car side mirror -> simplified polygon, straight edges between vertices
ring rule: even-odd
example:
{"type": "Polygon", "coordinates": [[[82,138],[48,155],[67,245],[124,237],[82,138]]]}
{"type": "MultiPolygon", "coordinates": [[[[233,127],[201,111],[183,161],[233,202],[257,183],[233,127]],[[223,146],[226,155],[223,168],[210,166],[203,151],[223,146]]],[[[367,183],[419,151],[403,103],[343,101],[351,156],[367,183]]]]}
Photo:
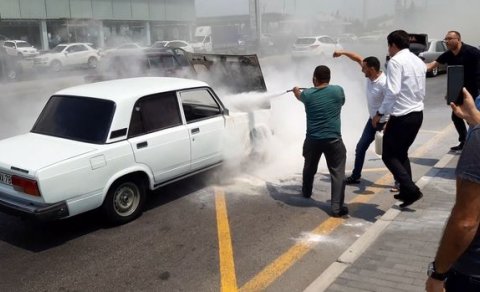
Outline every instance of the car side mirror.
{"type": "Polygon", "coordinates": [[[222,115],[228,116],[229,114],[229,109],[225,108],[224,108],[222,112],[224,114],[222,115]]]}

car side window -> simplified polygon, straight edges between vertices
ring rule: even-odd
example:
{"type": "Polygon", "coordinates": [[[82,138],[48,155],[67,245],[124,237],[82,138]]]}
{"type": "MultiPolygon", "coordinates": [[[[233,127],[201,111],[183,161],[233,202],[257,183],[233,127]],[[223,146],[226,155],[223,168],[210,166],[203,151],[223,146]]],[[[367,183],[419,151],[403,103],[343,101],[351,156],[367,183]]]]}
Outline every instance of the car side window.
{"type": "Polygon", "coordinates": [[[74,45],[72,46],[71,46],[66,49],[66,52],[71,53],[76,52],[76,46],[74,45]]]}
{"type": "Polygon", "coordinates": [[[436,47],[436,51],[441,52],[447,51],[446,50],[446,48],[444,43],[442,42],[437,42],[436,47]]]}
{"type": "Polygon", "coordinates": [[[187,123],[189,123],[203,119],[212,117],[217,116],[221,114],[221,109],[219,105],[211,94],[207,89],[203,88],[201,89],[197,89],[185,91],[180,92],[181,101],[187,123]]]}
{"type": "Polygon", "coordinates": [[[13,43],[9,42],[5,42],[4,45],[4,46],[9,47],[14,47],[15,45],[13,43]]]}
{"type": "Polygon", "coordinates": [[[177,97],[175,92],[167,92],[146,96],[141,98],[136,102],[134,106],[130,123],[129,132],[128,136],[131,137],[137,136],[176,126],[183,124],[182,123],[177,97]]]}

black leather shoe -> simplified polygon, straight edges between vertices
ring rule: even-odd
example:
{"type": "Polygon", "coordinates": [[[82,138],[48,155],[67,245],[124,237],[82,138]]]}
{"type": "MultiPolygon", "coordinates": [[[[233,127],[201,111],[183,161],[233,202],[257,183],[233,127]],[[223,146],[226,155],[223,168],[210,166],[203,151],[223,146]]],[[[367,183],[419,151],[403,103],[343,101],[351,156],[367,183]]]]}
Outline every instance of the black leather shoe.
{"type": "Polygon", "coordinates": [[[400,203],[400,208],[405,208],[409,206],[423,197],[423,195],[419,190],[416,194],[405,199],[401,205],[400,203]]]}
{"type": "Polygon", "coordinates": [[[336,217],[337,218],[345,216],[349,214],[349,210],[348,207],[344,206],[337,212],[333,212],[332,210],[332,217],[336,217]]]}
{"type": "Polygon", "coordinates": [[[348,185],[353,184],[359,184],[360,182],[360,177],[357,178],[357,177],[350,176],[345,179],[345,183],[348,185]]]}
{"type": "Polygon", "coordinates": [[[459,145],[455,146],[450,148],[451,151],[459,151],[463,150],[464,144],[462,141],[459,145]]]}
{"type": "Polygon", "coordinates": [[[311,194],[312,196],[311,192],[310,194],[302,193],[302,196],[305,198],[311,198],[311,194]]]}

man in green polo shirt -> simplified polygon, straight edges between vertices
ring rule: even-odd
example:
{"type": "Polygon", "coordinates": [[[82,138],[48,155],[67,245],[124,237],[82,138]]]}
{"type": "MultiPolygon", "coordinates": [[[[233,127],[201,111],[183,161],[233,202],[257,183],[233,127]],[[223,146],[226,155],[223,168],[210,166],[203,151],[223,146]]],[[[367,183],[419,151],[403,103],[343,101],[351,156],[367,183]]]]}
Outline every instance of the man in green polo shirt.
{"type": "Polygon", "coordinates": [[[340,119],[341,109],[345,102],[345,97],[343,88],[337,85],[330,85],[330,69],[326,66],[322,65],[316,67],[313,76],[313,83],[314,87],[301,91],[299,87],[294,87],[293,92],[296,98],[304,104],[305,108],[307,123],[307,132],[303,147],[304,164],[302,193],[304,197],[310,198],[312,194],[313,180],[318,168],[318,164],[322,154],[324,153],[331,178],[331,196],[332,216],[336,217],[340,217],[348,214],[348,208],[344,206],[345,188],[345,174],[346,150],[341,135],[341,123],[340,119]]]}

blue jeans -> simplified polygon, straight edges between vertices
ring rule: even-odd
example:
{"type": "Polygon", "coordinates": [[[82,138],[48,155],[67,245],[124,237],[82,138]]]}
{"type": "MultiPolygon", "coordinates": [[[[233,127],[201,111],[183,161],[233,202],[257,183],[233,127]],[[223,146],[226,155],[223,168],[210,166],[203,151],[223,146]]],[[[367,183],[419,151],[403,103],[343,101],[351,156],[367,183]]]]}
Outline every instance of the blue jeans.
{"type": "Polygon", "coordinates": [[[355,157],[354,168],[351,176],[355,178],[360,178],[366,154],[366,152],[371,144],[374,140],[376,131],[381,131],[383,128],[385,123],[378,123],[376,128],[373,127],[371,118],[369,118],[365,126],[362,134],[356,146],[355,153],[355,157]]]}

